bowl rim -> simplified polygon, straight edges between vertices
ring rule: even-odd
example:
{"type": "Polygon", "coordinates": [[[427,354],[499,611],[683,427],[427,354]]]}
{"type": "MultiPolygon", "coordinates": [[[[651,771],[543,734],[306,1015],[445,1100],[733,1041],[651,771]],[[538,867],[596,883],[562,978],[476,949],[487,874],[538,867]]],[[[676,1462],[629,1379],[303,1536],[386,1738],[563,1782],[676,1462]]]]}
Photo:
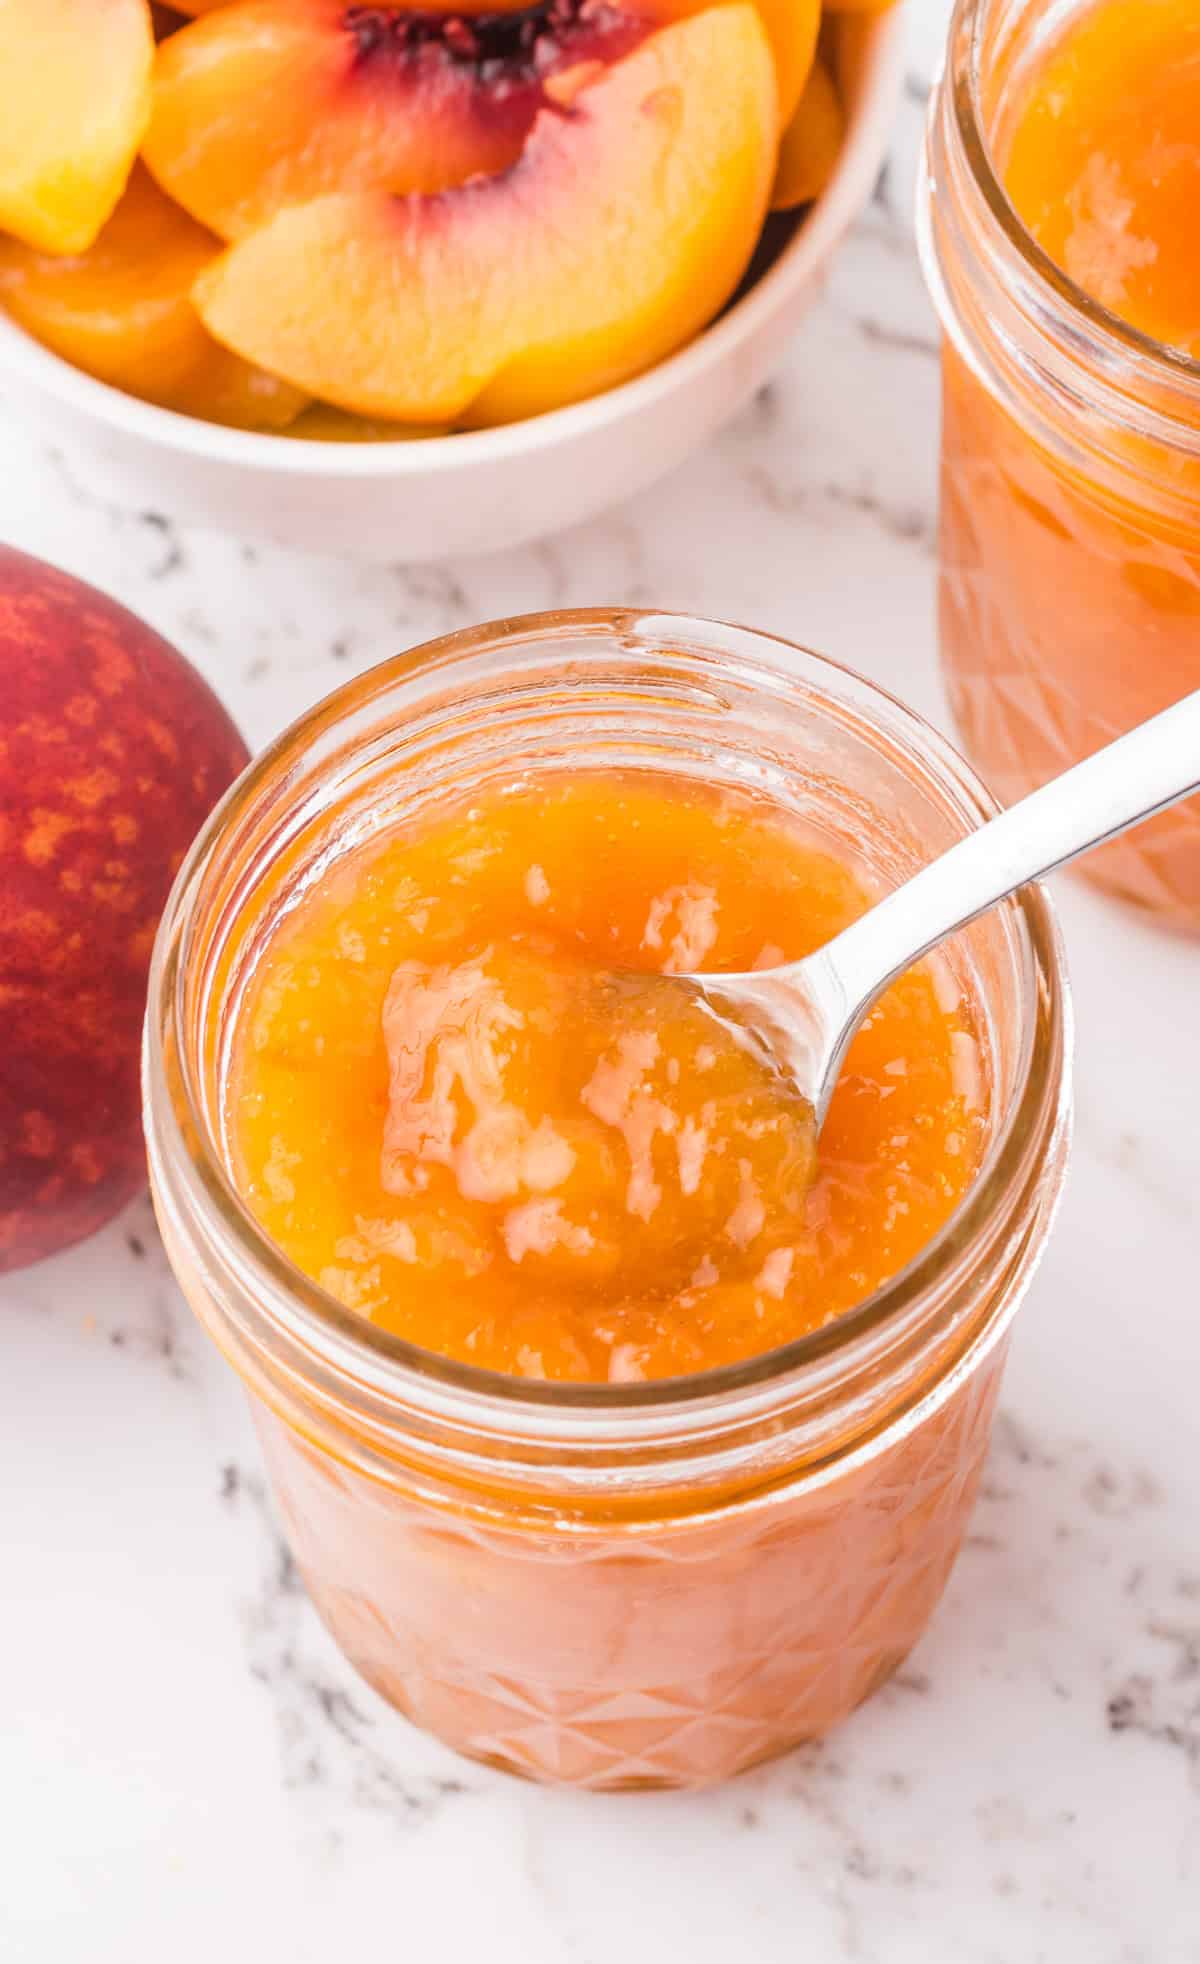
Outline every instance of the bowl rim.
{"type": "Polygon", "coordinates": [[[147,403],[93,377],[48,350],[0,310],[0,380],[21,380],[89,418],[156,447],[204,462],[265,469],[286,477],[374,480],[437,474],[539,452],[600,426],[639,415],[655,400],[694,383],[756,333],[821,263],[866,200],[889,133],[903,70],[906,24],[903,0],[897,0],[869,24],[869,54],[860,95],[834,175],[774,264],[737,303],[683,347],[642,374],[580,402],[513,423],[436,437],[356,444],[232,429],[147,403]]]}

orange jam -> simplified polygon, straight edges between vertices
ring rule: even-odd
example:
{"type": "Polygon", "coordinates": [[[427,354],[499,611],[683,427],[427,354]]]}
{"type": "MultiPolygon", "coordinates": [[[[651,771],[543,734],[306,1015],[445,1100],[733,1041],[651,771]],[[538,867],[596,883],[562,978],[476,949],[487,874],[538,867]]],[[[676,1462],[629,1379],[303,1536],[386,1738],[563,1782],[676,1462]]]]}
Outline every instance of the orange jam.
{"type": "Polygon", "coordinates": [[[1193,0],[1102,0],[1075,20],[1044,57],[1014,104],[1010,128],[998,140],[1006,190],[1032,236],[1085,293],[1151,337],[1189,354],[1200,354],[1200,11],[1193,0]]]}
{"type": "MultiPolygon", "coordinates": [[[[1004,383],[986,388],[979,378],[992,360],[986,329],[966,328],[982,361],[962,361],[963,332],[946,358],[942,542],[942,637],[953,706],[973,754],[998,796],[1013,800],[1200,684],[1200,379],[1173,357],[1200,358],[1200,11],[1192,0],[1101,0],[1078,11],[1043,44],[984,69],[979,113],[996,170],[1028,235],[1079,290],[1042,294],[1063,362],[1050,389],[1020,325],[1005,324],[1004,383]],[[1138,350],[1118,321],[1150,339],[1138,350]],[[1115,321],[1085,310],[1097,302],[1115,321]]],[[[1193,801],[1091,857],[1085,870],[1101,883],[1191,931],[1200,931],[1200,807],[1193,801]]],[[[967,281],[978,241],[969,241],[958,274],[967,281]]],[[[1026,11],[1036,31],[1051,10],[1034,5],[1026,11]]],[[[976,11],[987,23],[997,8],[980,0],[976,11]]]]}
{"type": "Polygon", "coordinates": [[[427,1349],[503,1372],[535,1378],[633,1382],[702,1370],[769,1350],[843,1313],[914,1259],[947,1219],[978,1166],[984,1126],[982,1070],[968,1006],[944,965],[922,964],[889,990],[858,1033],[814,1155],[810,1108],[717,1022],[696,1029],[691,997],[614,972],[767,967],[804,955],[860,914],[868,899],[853,869],[764,800],[662,775],[554,774],[483,794],[349,852],[274,928],[247,990],[236,1032],[226,1125],[241,1188],[263,1227],[302,1269],[361,1316],[427,1349]]]}

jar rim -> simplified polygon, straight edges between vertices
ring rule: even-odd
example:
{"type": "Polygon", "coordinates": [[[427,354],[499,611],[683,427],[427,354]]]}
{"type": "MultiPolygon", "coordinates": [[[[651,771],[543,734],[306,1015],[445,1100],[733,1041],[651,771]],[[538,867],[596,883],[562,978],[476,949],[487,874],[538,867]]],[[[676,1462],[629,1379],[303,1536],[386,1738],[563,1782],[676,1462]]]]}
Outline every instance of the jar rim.
{"type": "Polygon", "coordinates": [[[321,1365],[386,1397],[424,1392],[455,1418],[501,1412],[597,1421],[599,1439],[606,1419],[646,1426],[735,1398],[746,1408],[893,1326],[954,1273],[1068,1106],[1072,1027],[1070,995],[1057,919],[1044,886],[1032,884],[1003,904],[1018,920],[1031,986],[1024,1010],[1020,1076],[977,1175],[942,1227],[911,1262],[857,1305],[820,1328],[754,1357],[693,1374],[632,1384],[526,1380],[442,1356],[374,1325],[349,1309],[298,1268],[258,1223],[237,1188],[212,1137],[184,1027],[191,905],[222,843],[257,801],[264,786],[305,749],[332,711],[364,706],[419,670],[422,678],[488,652],[549,643],[561,633],[632,645],[642,654],[676,652],[752,662],[756,674],[784,685],[804,681],[831,700],[850,698],[873,729],[896,728],[978,824],[994,815],[999,806],[970,766],[925,717],[855,670],[777,636],[727,623],[653,611],[597,608],[533,613],[452,632],[379,663],[324,697],[257,755],[214,810],[180,869],[162,917],[151,968],[143,1063],[147,1145],[158,1198],[167,1155],[180,1167],[192,1201],[206,1205],[218,1228],[220,1250],[256,1294],[268,1293],[286,1334],[321,1365]]]}
{"type": "Polygon", "coordinates": [[[1200,359],[1157,339],[1116,314],[1084,289],[1042,247],[1019,216],[994,162],[982,104],[985,34],[994,0],[956,0],[947,40],[943,81],[931,96],[931,121],[936,116],[939,92],[947,96],[958,142],[973,183],[1007,247],[1035,279],[1044,296],[1058,303],[1076,329],[1082,323],[1109,358],[1122,355],[1200,401],[1200,359]]]}

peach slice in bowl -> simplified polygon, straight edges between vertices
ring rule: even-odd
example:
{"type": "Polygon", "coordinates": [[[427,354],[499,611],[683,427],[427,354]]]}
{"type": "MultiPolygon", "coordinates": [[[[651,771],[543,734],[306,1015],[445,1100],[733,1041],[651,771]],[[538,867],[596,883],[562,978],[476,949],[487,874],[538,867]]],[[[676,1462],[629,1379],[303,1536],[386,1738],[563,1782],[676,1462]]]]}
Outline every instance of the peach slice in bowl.
{"type": "Polygon", "coordinates": [[[154,48],[151,19],[144,0],[108,0],[98,11],[93,0],[7,0],[0,8],[0,80],[6,82],[0,119],[0,229],[49,252],[76,253],[89,248],[115,207],[149,119],[154,48]]]}
{"type": "MultiPolygon", "coordinates": [[[[767,376],[816,293],[838,242],[869,196],[886,144],[901,75],[904,27],[898,12],[831,14],[821,48],[837,77],[846,129],[826,184],[807,211],[776,212],[754,251],[772,193],[778,120],[812,71],[812,53],[786,41],[795,0],[641,0],[637,25],[618,10],[551,0],[557,32],[529,58],[539,101],[508,100],[494,117],[463,101],[454,76],[424,99],[435,137],[407,160],[388,150],[383,183],[345,179],[346,130],[330,110],[324,158],[291,142],[289,109],[227,124],[224,158],[237,151],[236,171],[194,170],[206,66],[187,51],[260,66],[285,46],[281,73],[315,69],[335,111],[347,88],[387,88],[386,70],[348,73],[328,23],[348,10],[317,0],[241,0],[229,7],[190,1],[196,21],[162,43],[135,176],[90,253],[107,251],[120,275],[120,241],[165,229],[157,307],[137,316],[160,363],[143,400],[125,392],[123,360],[110,352],[111,316],[97,307],[91,254],[55,265],[35,238],[0,245],[0,385],[15,408],[79,454],[101,494],[248,537],[371,560],[414,561],[510,547],[588,517],[670,471],[736,412],[767,376]],[[201,332],[185,336],[170,273],[187,265],[201,332]],[[631,298],[618,240],[624,230],[637,265],[656,269],[631,298]],[[339,354],[338,310],[355,324],[353,364],[339,354]],[[175,216],[167,228],[155,185],[175,216]]],[[[812,166],[793,178],[811,195],[812,166]]],[[[350,9],[377,22],[388,9],[350,9]]]]}

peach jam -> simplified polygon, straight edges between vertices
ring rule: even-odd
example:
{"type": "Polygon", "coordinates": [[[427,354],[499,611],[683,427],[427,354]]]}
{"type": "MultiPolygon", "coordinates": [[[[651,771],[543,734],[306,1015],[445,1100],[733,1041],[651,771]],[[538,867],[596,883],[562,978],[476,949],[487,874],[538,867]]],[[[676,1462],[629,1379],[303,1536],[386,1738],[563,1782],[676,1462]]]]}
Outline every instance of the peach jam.
{"type": "Polygon", "coordinates": [[[816,946],[991,809],[971,775],[929,729],[854,675],[746,632],[668,616],[539,616],[461,635],[367,674],[311,713],[256,764],[200,842],[173,898],[156,955],[146,1053],[147,1127],[155,1200],[171,1260],[190,1301],[247,1386],[288,1540],[318,1611],[360,1673],[400,1710],[466,1753],[533,1777],[599,1788],[704,1784],[826,1730],[886,1678],[921,1635],[954,1561],[980,1475],[1010,1323],[1046,1238],[1067,1141],[1067,1028],[1060,956],[1046,901],[1036,890],[988,916],[886,993],[858,1036],[818,1142],[804,1100],[720,1023],[699,1033],[672,971],[773,965],[816,946]]]}
{"type": "MultiPolygon", "coordinates": [[[[1011,801],[1200,684],[1200,16],[1191,0],[1092,0],[1076,7],[959,0],[944,85],[930,113],[926,264],[945,327],[940,636],[953,707],[972,754],[999,797],[1011,801]]],[[[1200,808],[1194,800],[1088,859],[1088,875],[1181,928],[1200,931],[1200,808]]]]}
{"type": "Polygon", "coordinates": [[[597,971],[772,966],[810,951],[861,911],[865,895],[845,861],[806,840],[760,800],[667,777],[564,772],[502,787],[352,854],[279,924],[261,956],[234,1039],[229,1122],[240,1186],[269,1235],[345,1305],[414,1343],[489,1368],[534,1377],[640,1381],[731,1363],[819,1327],[863,1298],[922,1251],[963,1193],[977,1166],[983,1124],[980,1058],[967,1007],[949,975],[924,966],[891,988],[860,1032],[823,1131],[815,1180],[810,1175],[811,1117],[780,1078],[770,1079],[718,1024],[689,1045],[682,1012],[641,1014],[636,995],[613,1011],[590,995],[597,971]]]}

